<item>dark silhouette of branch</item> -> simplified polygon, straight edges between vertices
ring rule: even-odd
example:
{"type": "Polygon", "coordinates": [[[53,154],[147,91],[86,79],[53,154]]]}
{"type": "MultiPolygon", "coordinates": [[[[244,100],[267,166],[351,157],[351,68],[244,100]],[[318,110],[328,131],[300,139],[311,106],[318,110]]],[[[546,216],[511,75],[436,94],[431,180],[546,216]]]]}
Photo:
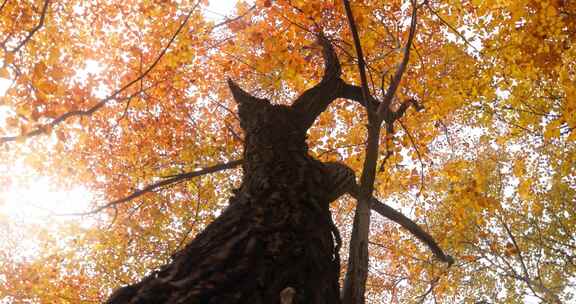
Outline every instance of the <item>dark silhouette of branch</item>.
{"type": "Polygon", "coordinates": [[[321,81],[311,88],[303,92],[293,103],[291,107],[296,111],[303,120],[303,127],[307,129],[312,125],[314,121],[328,106],[334,100],[339,97],[343,82],[340,78],[341,74],[341,67],[336,53],[330,41],[325,37],[323,33],[318,33],[317,39],[322,48],[322,53],[324,61],[324,74],[321,81]]]}
{"type": "MultiPolygon", "coordinates": [[[[45,0],[43,6],[38,24],[30,31],[24,39],[24,40],[19,43],[12,51],[14,53],[18,52],[32,37],[44,24],[50,0],[45,0]]],[[[4,2],[2,6],[3,7],[6,2],[4,2]]]]}
{"type": "Polygon", "coordinates": [[[58,214],[60,216],[81,216],[94,214],[106,209],[111,208],[123,203],[128,202],[136,198],[160,188],[164,187],[187,180],[191,178],[213,173],[224,170],[234,168],[242,164],[243,160],[235,160],[204,168],[200,170],[174,175],[169,178],[149,185],[140,190],[138,190],[125,197],[111,202],[87,212],[58,214]]]}
{"type": "Polygon", "coordinates": [[[371,200],[371,209],[383,216],[393,221],[401,226],[425,244],[433,253],[440,260],[449,264],[450,265],[454,263],[454,259],[450,256],[445,254],[436,242],[434,238],[413,221],[400,212],[372,197],[371,200]]]}
{"type": "Polygon", "coordinates": [[[424,303],[426,299],[433,291],[439,280],[439,277],[435,277],[430,283],[428,290],[421,295],[416,297],[417,298],[418,298],[421,300],[417,303],[421,304],[424,303]]]}
{"type": "Polygon", "coordinates": [[[424,108],[416,99],[412,98],[403,102],[399,107],[394,113],[394,120],[401,118],[409,107],[413,106],[416,111],[420,111],[424,110],[424,108]]]}
{"type": "Polygon", "coordinates": [[[361,103],[366,105],[366,110],[368,118],[367,132],[368,130],[366,150],[362,173],[360,179],[360,187],[357,199],[358,203],[356,207],[351,236],[349,250],[348,268],[347,269],[342,294],[342,302],[345,304],[363,304],[365,301],[365,288],[368,275],[368,252],[370,217],[370,206],[371,202],[370,198],[373,192],[378,154],[381,120],[378,116],[376,109],[369,101],[372,98],[369,90],[364,57],[359,36],[349,0],[343,0],[349,27],[352,34],[358,61],[357,60],[358,69],[361,81],[361,90],[362,94],[361,103]]]}
{"type": "Polygon", "coordinates": [[[361,104],[362,106],[367,107],[368,103],[372,107],[378,107],[379,101],[370,94],[366,103],[363,99],[362,92],[362,88],[351,84],[344,83],[341,88],[340,97],[352,100],[357,102],[361,104]]]}
{"type": "MultiPolygon", "coordinates": [[[[185,181],[197,177],[237,167],[243,163],[243,159],[239,159],[215,165],[198,170],[169,176],[169,177],[161,181],[151,184],[120,199],[110,202],[91,211],[79,213],[56,214],[60,216],[76,216],[91,215],[110,208],[114,208],[123,203],[131,201],[141,196],[161,188],[185,181]]],[[[414,222],[401,213],[381,202],[372,196],[371,199],[371,209],[383,216],[397,223],[407,230],[429,247],[432,252],[442,261],[451,264],[454,262],[453,258],[443,252],[434,239],[434,238],[421,228],[414,222]]],[[[359,188],[356,184],[349,192],[352,197],[358,199],[359,188]]]]}
{"type": "Polygon", "coordinates": [[[4,0],[1,5],[0,7],[0,11],[1,13],[7,3],[8,1],[9,0],[4,0]]]}
{"type": "Polygon", "coordinates": [[[86,116],[90,116],[95,112],[104,106],[110,101],[114,99],[133,85],[147,76],[156,66],[165,54],[171,45],[187,23],[200,2],[197,2],[185,18],[171,38],[165,47],[159,54],[153,63],[139,76],[123,86],[119,89],[90,108],[86,110],[77,110],[68,112],[56,118],[52,121],[30,132],[17,136],[0,137],[0,143],[3,143],[13,141],[23,137],[27,138],[39,135],[45,133],[45,131],[63,122],[69,118],[79,116],[79,117],[86,116]]]}
{"type": "MultiPolygon", "coordinates": [[[[372,198],[378,154],[381,121],[386,121],[387,137],[394,133],[393,125],[396,120],[403,115],[410,104],[404,102],[396,112],[389,109],[407,66],[409,59],[410,50],[416,31],[418,6],[415,0],[412,1],[412,13],[411,24],[408,39],[404,50],[403,59],[390,83],[383,100],[375,110],[368,99],[371,98],[366,77],[365,65],[360,40],[349,1],[343,0],[349,26],[353,37],[358,59],[358,67],[361,80],[362,104],[366,105],[368,117],[368,132],[366,152],[357,199],[358,203],[354,220],[350,245],[348,267],[344,283],[342,298],[343,304],[364,304],[364,295],[368,269],[368,241],[370,217],[370,206],[372,202],[372,198]]],[[[391,155],[388,150],[386,159],[391,155]]],[[[393,216],[398,214],[388,214],[393,216]]]]}
{"type": "Polygon", "coordinates": [[[345,8],[349,26],[353,37],[355,49],[357,54],[357,63],[361,81],[362,94],[363,98],[363,103],[367,105],[368,96],[370,95],[366,73],[366,66],[364,58],[360,40],[355,21],[354,20],[350,4],[348,0],[343,1],[345,8]]]}
{"type": "MultiPolygon", "coordinates": [[[[414,0],[412,2],[413,7],[412,11],[411,22],[408,39],[405,46],[404,51],[403,58],[400,64],[397,69],[395,74],[390,83],[383,100],[378,109],[378,115],[383,119],[389,124],[393,124],[393,118],[391,122],[386,119],[389,113],[391,114],[389,108],[393,98],[398,88],[403,75],[406,69],[407,65],[409,61],[410,50],[412,45],[416,30],[417,22],[417,5],[414,0]]],[[[397,117],[399,116],[393,115],[397,117]]]]}
{"type": "Polygon", "coordinates": [[[393,133],[387,133],[386,135],[385,146],[385,150],[384,157],[379,167],[379,172],[383,172],[385,169],[386,164],[389,159],[393,154],[393,150],[391,150],[390,143],[393,139],[393,133]]]}
{"type": "MultiPolygon", "coordinates": [[[[432,252],[442,261],[452,264],[454,259],[444,253],[431,235],[425,231],[416,223],[401,213],[381,202],[371,194],[369,200],[371,209],[383,216],[397,223],[407,230],[429,247],[432,252]]],[[[339,185],[334,189],[338,189],[330,199],[332,202],[345,193],[349,194],[358,201],[360,201],[363,189],[357,184],[354,171],[343,163],[335,162],[328,162],[324,164],[331,173],[339,185]]]]}

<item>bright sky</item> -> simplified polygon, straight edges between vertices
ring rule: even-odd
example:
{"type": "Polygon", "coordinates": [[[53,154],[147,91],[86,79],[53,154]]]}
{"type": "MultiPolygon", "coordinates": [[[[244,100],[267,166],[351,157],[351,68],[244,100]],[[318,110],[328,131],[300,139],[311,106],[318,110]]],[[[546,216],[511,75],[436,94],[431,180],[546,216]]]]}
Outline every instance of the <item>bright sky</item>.
{"type": "Polygon", "coordinates": [[[208,7],[205,11],[205,16],[208,18],[218,20],[224,16],[228,16],[228,17],[232,16],[237,0],[211,0],[208,7]]]}

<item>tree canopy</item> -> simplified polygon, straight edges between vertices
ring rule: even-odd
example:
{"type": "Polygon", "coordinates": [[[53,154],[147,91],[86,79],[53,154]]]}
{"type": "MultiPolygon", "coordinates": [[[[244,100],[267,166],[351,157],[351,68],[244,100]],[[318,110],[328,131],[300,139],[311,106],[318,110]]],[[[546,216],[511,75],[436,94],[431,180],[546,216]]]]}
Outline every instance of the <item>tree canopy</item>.
{"type": "MultiPolygon", "coordinates": [[[[317,38],[321,32],[339,57],[342,80],[368,90],[361,103],[343,97],[330,104],[307,133],[308,152],[321,161],[338,161],[352,168],[362,182],[371,119],[364,109],[373,99],[404,115],[386,121],[376,142],[380,147],[375,169],[373,196],[407,215],[427,231],[456,262],[448,268],[429,248],[400,226],[374,214],[368,239],[369,267],[366,295],[367,303],[568,303],[576,298],[576,6],[576,2],[560,0],[521,0],[479,1],[430,0],[352,1],[349,15],[342,0],[273,0],[238,1],[233,15],[215,21],[204,17],[208,1],[98,1],[2,0],[0,4],[0,77],[7,85],[0,102],[0,192],[45,176],[61,190],[82,186],[91,194],[90,207],[74,214],[52,211],[53,223],[23,225],[0,213],[0,303],[88,303],[105,301],[115,288],[134,282],[166,262],[221,212],[241,179],[243,134],[227,78],[254,95],[284,105],[321,81],[325,71],[322,42],[317,38]],[[348,18],[353,17],[357,35],[356,40],[348,18]]],[[[346,248],[352,231],[356,201],[346,195],[330,206],[346,248]]],[[[342,260],[347,261],[347,250],[342,250],[342,260]]]]}

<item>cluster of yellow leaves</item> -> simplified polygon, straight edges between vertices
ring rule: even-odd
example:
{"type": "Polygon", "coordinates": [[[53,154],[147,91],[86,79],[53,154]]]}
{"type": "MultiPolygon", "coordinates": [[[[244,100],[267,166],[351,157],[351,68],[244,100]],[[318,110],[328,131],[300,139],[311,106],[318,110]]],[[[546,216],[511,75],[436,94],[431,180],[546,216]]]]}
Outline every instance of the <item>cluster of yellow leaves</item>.
{"type": "MultiPolygon", "coordinates": [[[[417,34],[411,53],[411,61],[392,106],[414,97],[426,108],[422,113],[409,110],[396,126],[395,135],[382,135],[381,150],[393,153],[379,168],[376,184],[376,196],[392,202],[418,220],[458,262],[448,271],[429,257],[430,253],[404,232],[389,223],[375,220],[369,295],[373,303],[419,301],[433,285],[434,295],[445,302],[474,301],[511,302],[532,291],[547,300],[553,292],[567,298],[566,284],[575,274],[573,263],[564,274],[550,262],[566,261],[565,247],[574,245],[567,235],[576,224],[574,206],[566,203],[574,200],[576,117],[576,8],[571,1],[461,1],[428,1],[419,8],[417,34]],[[532,285],[509,276],[512,271],[522,271],[519,255],[525,259],[532,285]],[[509,288],[505,296],[494,291],[501,287],[509,288]],[[549,263],[538,265],[538,253],[549,263]]],[[[354,48],[342,5],[337,1],[276,0],[240,1],[236,6],[236,17],[220,25],[203,19],[202,6],[196,8],[183,30],[171,43],[170,39],[195,4],[183,4],[179,1],[67,1],[49,2],[44,23],[19,50],[14,50],[40,21],[43,1],[7,1],[0,15],[0,78],[12,80],[12,84],[0,101],[0,108],[9,109],[0,124],[0,136],[20,136],[39,128],[49,135],[18,143],[0,144],[1,168],[7,168],[23,159],[33,171],[50,176],[64,187],[80,183],[88,187],[96,196],[95,206],[117,199],[165,177],[241,157],[241,132],[225,81],[228,76],[256,95],[284,104],[321,79],[323,66],[315,34],[320,28],[336,47],[346,81],[359,84],[354,48]],[[144,73],[163,54],[152,70],[91,115],[72,118],[54,127],[46,125],[67,112],[89,109],[144,73]]],[[[10,247],[0,249],[0,291],[15,301],[29,299],[42,302],[91,300],[102,301],[113,288],[134,280],[163,262],[212,219],[224,205],[232,187],[239,185],[240,173],[234,170],[189,181],[104,211],[93,228],[70,229],[75,238],[64,246],[54,238],[44,238],[41,256],[20,262],[9,257],[10,247]],[[44,278],[33,277],[33,273],[55,273],[44,278]]],[[[402,55],[408,31],[409,1],[354,1],[353,6],[368,67],[372,95],[381,97],[402,55]]],[[[360,172],[364,154],[365,128],[364,109],[351,101],[337,101],[317,120],[307,137],[313,154],[323,160],[340,160],[360,172]]],[[[348,201],[332,206],[345,236],[349,231],[354,205],[348,201]]],[[[0,175],[0,186],[6,188],[16,178],[0,175]]]]}

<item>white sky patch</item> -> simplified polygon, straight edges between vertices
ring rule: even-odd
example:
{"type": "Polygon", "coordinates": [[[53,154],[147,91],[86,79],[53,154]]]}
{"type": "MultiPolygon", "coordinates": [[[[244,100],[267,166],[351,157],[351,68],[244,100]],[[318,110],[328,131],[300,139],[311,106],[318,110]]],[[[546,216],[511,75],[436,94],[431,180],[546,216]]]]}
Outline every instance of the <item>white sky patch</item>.
{"type": "Polygon", "coordinates": [[[204,10],[204,15],[207,19],[215,21],[219,21],[227,17],[231,17],[234,12],[235,7],[238,0],[213,0],[209,2],[209,6],[204,10]]]}
{"type": "MultiPolygon", "coordinates": [[[[99,62],[98,61],[89,59],[85,63],[85,67],[82,69],[77,71],[75,77],[77,79],[81,82],[86,82],[89,76],[97,76],[104,71],[107,67],[99,62]]],[[[103,99],[107,97],[111,93],[111,89],[106,86],[101,84],[97,87],[93,88],[91,94],[98,98],[103,99]]]]}
{"type": "Polygon", "coordinates": [[[12,83],[12,80],[3,78],[0,78],[0,97],[4,96],[12,83]]]}
{"type": "Polygon", "coordinates": [[[90,60],[86,60],[84,69],[80,70],[77,71],[75,76],[79,81],[84,82],[86,81],[89,75],[96,75],[102,72],[105,68],[105,66],[98,62],[99,61],[88,59],[90,60]]]}
{"type": "Polygon", "coordinates": [[[6,120],[9,116],[13,115],[13,111],[7,106],[4,106],[0,105],[0,127],[5,127],[6,125],[6,120]]]}

